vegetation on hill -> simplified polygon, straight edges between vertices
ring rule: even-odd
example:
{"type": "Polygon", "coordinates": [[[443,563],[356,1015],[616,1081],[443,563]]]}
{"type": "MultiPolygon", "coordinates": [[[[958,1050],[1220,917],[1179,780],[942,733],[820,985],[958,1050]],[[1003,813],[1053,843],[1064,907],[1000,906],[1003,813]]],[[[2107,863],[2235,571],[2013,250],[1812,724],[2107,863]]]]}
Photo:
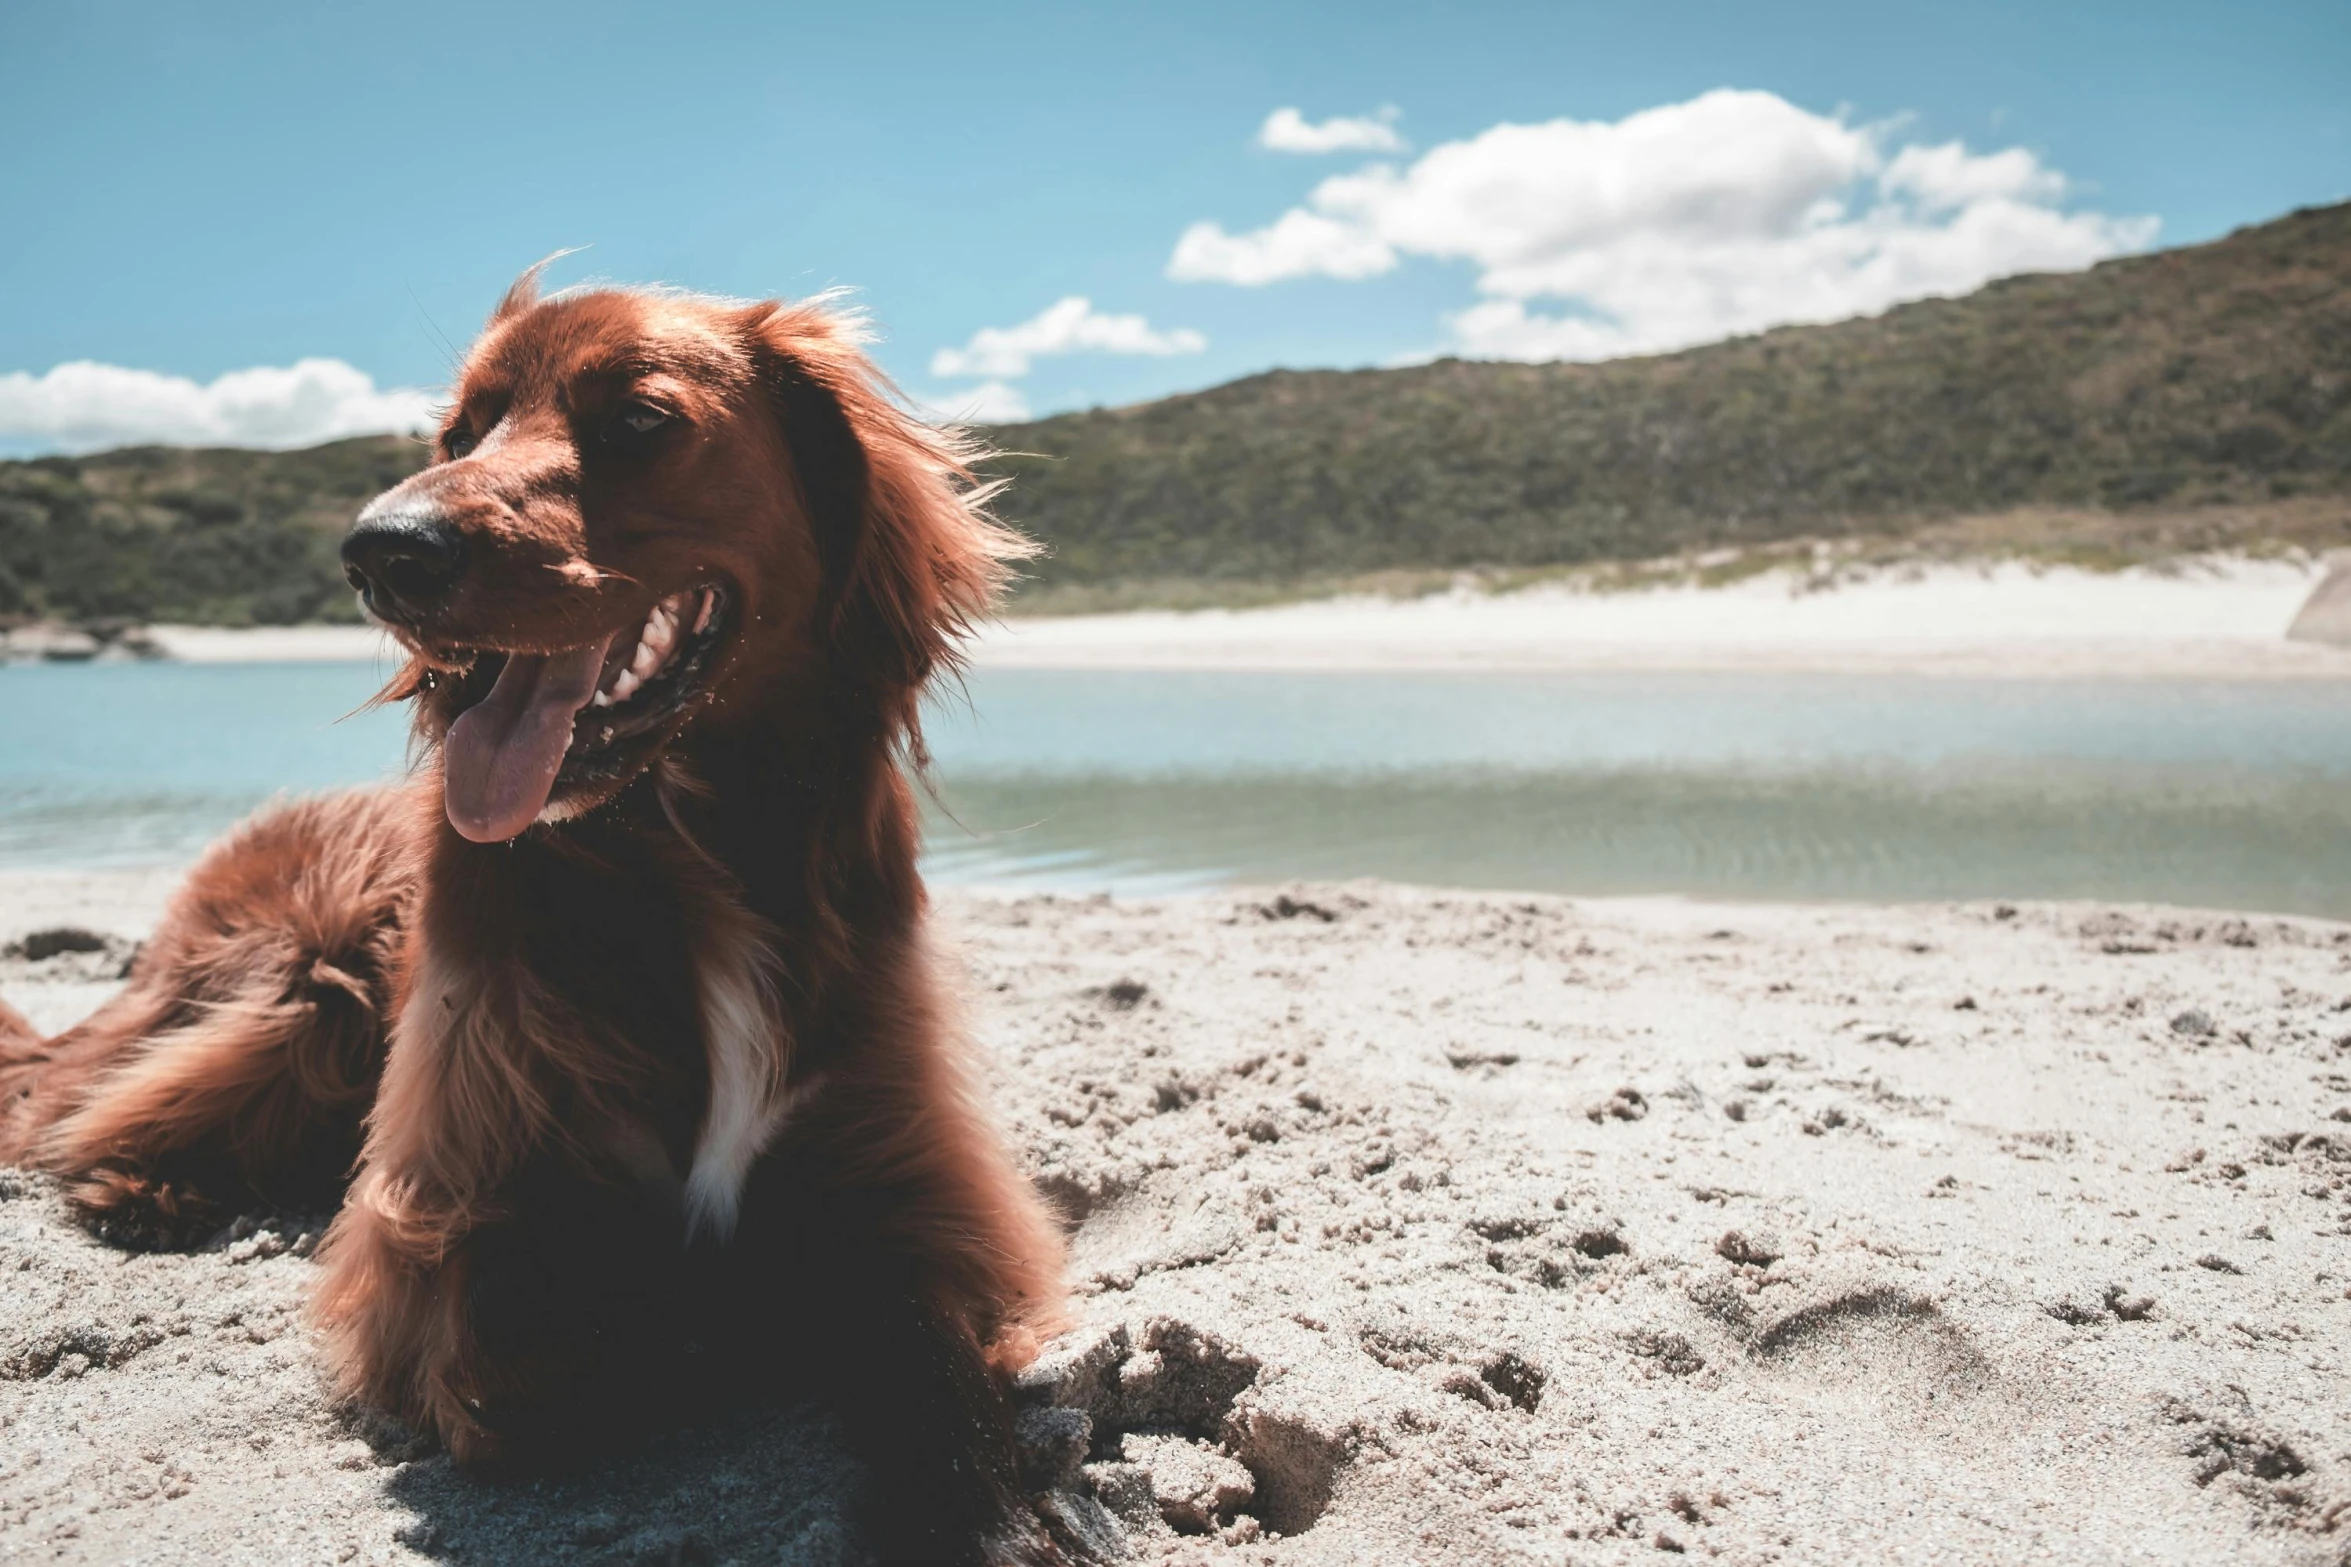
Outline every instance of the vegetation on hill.
{"type": "Polygon", "coordinates": [[[1135,407],[1066,415],[989,432],[1013,452],[1006,512],[1053,547],[1034,570],[1040,586],[1162,579],[1295,579],[1405,568],[1553,565],[1906,528],[1937,519],[2052,506],[2127,512],[2351,492],[2351,205],[2307,210],[2208,245],[2109,262],[2084,273],[2010,278],[1960,299],[1923,302],[1837,325],[1788,328],[1667,356],[1588,365],[1441,362],[1398,370],[1275,372],[1135,407]]]}
{"type": "Polygon", "coordinates": [[[422,465],[424,449],[412,439],[385,436],[352,439],[298,452],[142,447],[77,458],[56,457],[0,464],[0,619],[55,619],[86,623],[154,621],[233,625],[357,619],[338,559],[339,538],[364,502],[422,465]]]}
{"type": "MultiPolygon", "coordinates": [[[[1501,574],[1717,550],[1765,551],[1792,538],[1907,539],[2089,557],[2251,544],[2272,533],[2309,548],[2351,542],[2351,418],[2351,205],[2306,210],[2207,245],[2110,262],[2084,273],[2029,276],[1831,326],[1793,327],[1672,355],[1589,365],[1441,362],[1390,370],[1275,372],[1152,403],[995,428],[1009,516],[1048,544],[1026,596],[1038,608],[1230,600],[1393,575],[1484,568],[1501,574]]],[[[422,462],[416,443],[387,436],[288,453],[154,449],[0,464],[0,618],[272,623],[349,617],[335,541],[361,503],[422,462]]]]}

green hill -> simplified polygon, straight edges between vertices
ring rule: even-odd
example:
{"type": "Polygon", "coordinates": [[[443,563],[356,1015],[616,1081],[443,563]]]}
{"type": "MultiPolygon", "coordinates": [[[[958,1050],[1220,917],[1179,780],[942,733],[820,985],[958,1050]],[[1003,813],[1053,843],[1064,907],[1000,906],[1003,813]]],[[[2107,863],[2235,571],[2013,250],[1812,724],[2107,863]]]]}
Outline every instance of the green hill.
{"type": "Polygon", "coordinates": [[[1545,565],[1649,558],[1688,549],[1905,529],[1936,519],[2040,506],[2147,512],[2351,492],[2351,204],[2303,211],[2211,244],[2105,263],[2085,273],[2012,277],[1957,300],[1922,302],[1843,324],[1789,328],[1667,356],[1585,365],[1441,361],[1421,367],[1347,372],[1279,371],[1131,408],[1067,415],[991,431],[1016,457],[1007,513],[1053,546],[1034,571],[1042,586],[1148,579],[1293,579],[1406,568],[1545,565]]]}
{"type": "Polygon", "coordinates": [[[358,618],[336,554],[340,537],[364,502],[420,466],[424,450],[412,439],[366,436],[293,453],[141,447],[82,457],[0,463],[0,619],[51,618],[78,622],[153,621],[238,625],[358,618]]]}
{"type": "MultiPolygon", "coordinates": [[[[2351,205],[2306,210],[2210,244],[2106,263],[2085,273],[2013,277],[1961,299],[1910,304],[1870,319],[1776,331],[1667,356],[1585,366],[1441,362],[1389,371],[1274,371],[1187,396],[993,429],[1013,486],[1003,510],[1050,546],[1029,590],[1034,605],[1174,601],[1404,570],[1553,567],[1816,537],[1953,537],[1969,548],[2069,547],[2125,539],[2156,550],[2257,542],[2267,533],[2312,546],[2350,542],[2351,417],[2351,205]]],[[[350,615],[334,542],[360,504],[421,461],[414,442],[376,437],[286,454],[146,448],[0,465],[0,618],[284,623],[350,615]]]]}

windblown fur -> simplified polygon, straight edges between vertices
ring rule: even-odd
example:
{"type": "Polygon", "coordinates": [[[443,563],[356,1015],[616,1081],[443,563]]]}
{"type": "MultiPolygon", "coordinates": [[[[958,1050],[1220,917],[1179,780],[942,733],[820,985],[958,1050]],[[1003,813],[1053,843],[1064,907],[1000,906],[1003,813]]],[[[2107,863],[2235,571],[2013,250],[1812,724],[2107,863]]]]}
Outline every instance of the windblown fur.
{"type": "Polygon", "coordinates": [[[344,1388],[438,1434],[464,1460],[530,1465],[562,1456],[593,1412],[648,1422],[749,1387],[825,1390],[850,1372],[886,1390],[842,1405],[882,1487],[875,1521],[890,1560],[1059,1560],[1020,1498],[1003,1380],[1059,1318],[1060,1237],[983,1114],[926,925],[911,771],[920,767],[919,700],[1027,545],[991,520],[966,441],[900,411],[837,310],[606,290],[540,298],[526,274],[470,353],[432,466],[368,508],[345,550],[368,604],[413,654],[386,696],[413,702],[422,764],[406,783],[267,811],[215,847],[195,869],[118,999],[52,1041],[0,1011],[0,1157],[53,1169],[98,1228],[139,1244],[183,1244],[254,1204],[339,1209],[322,1250],[316,1309],[344,1388]],[[537,809],[509,839],[485,842],[503,816],[537,809]]]}

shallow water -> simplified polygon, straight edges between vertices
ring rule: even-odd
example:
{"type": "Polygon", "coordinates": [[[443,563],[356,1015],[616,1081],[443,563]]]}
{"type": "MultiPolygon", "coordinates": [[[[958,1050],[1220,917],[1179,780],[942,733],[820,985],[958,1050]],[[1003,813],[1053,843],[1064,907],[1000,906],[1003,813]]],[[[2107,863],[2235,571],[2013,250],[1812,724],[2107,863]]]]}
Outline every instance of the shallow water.
{"type": "MultiPolygon", "coordinates": [[[[2103,897],[2351,916],[2351,687],[2314,683],[1956,681],[1915,677],[988,671],[932,716],[941,793],[929,823],[933,875],[1078,890],[1150,890],[1291,877],[1378,876],[1429,883],[1585,893],[1659,892],[1766,898],[2103,897]]],[[[352,665],[117,665],[0,668],[0,866],[176,863],[270,794],[389,776],[403,764],[400,714],[357,712],[382,672],[352,665]]]]}

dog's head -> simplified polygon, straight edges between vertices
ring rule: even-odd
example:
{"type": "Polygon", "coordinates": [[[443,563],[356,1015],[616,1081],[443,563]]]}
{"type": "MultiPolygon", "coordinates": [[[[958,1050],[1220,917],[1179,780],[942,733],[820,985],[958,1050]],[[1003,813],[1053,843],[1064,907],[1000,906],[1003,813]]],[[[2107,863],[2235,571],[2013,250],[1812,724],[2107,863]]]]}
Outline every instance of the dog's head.
{"type": "Polygon", "coordinates": [[[463,836],[491,843],[609,801],[667,750],[699,737],[824,722],[859,724],[886,742],[911,733],[920,691],[1029,546],[987,517],[968,442],[902,412],[859,347],[854,323],[822,304],[749,304],[651,292],[601,290],[537,297],[535,269],[512,289],[467,357],[430,466],[368,505],[343,543],[343,561],[368,613],[393,630],[413,656],[394,692],[416,697],[419,734],[441,747],[448,819],[463,836]]]}

